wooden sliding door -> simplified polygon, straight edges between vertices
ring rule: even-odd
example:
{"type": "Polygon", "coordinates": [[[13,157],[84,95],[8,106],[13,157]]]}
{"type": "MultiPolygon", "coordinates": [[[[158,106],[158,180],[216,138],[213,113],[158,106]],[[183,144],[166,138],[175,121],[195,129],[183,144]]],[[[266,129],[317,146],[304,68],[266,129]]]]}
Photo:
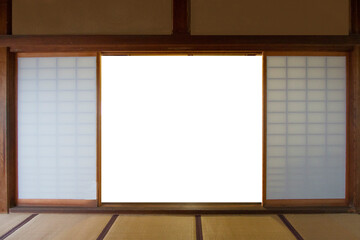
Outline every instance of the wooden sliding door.
{"type": "Polygon", "coordinates": [[[96,176],[97,112],[97,93],[96,89],[97,69],[96,54],[66,54],[62,55],[56,54],[18,54],[18,65],[18,130],[17,134],[18,142],[18,192],[17,205],[63,205],[86,206],[96,206],[96,176]]]}
{"type": "Polygon", "coordinates": [[[348,165],[347,152],[347,85],[348,74],[347,67],[348,58],[346,53],[313,53],[266,53],[264,57],[265,104],[264,125],[266,130],[264,149],[265,156],[264,167],[264,196],[263,201],[265,206],[346,206],[348,197],[347,172],[348,165]]]}

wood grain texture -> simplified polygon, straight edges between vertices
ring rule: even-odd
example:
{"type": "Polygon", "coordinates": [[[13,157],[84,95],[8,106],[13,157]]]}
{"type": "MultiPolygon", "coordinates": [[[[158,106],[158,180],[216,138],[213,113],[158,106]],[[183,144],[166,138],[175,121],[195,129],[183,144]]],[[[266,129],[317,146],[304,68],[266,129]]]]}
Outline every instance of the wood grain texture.
{"type": "Polygon", "coordinates": [[[354,44],[360,44],[360,35],[342,36],[186,36],[175,36],[110,36],[100,35],[92,36],[88,35],[56,36],[11,36],[0,36],[0,47],[10,47],[13,52],[49,52],[100,51],[104,52],[113,51],[178,51],[182,52],[205,51],[274,51],[348,51],[352,50],[354,44]]]}

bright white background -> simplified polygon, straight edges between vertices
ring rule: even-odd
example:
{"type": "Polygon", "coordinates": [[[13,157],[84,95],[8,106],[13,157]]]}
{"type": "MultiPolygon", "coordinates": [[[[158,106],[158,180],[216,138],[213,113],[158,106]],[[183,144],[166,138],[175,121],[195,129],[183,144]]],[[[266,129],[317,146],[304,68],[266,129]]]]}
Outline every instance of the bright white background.
{"type": "Polygon", "coordinates": [[[123,56],[114,57],[104,56],[102,62],[102,202],[261,202],[262,198],[262,58],[258,56],[123,56]]]}

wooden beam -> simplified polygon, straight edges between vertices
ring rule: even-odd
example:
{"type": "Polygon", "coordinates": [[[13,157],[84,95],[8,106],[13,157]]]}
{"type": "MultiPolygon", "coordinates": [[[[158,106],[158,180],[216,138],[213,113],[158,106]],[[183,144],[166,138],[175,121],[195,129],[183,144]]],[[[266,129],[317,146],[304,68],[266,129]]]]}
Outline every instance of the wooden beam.
{"type": "Polygon", "coordinates": [[[189,0],[173,0],[173,35],[190,34],[190,5],[189,0]]]}
{"type": "Polygon", "coordinates": [[[241,50],[245,51],[284,50],[288,51],[292,50],[305,51],[344,51],[351,50],[354,44],[360,44],[360,35],[344,36],[192,36],[184,35],[162,36],[120,36],[98,35],[50,36],[3,36],[0,36],[0,47],[10,47],[13,52],[28,52],[81,51],[212,51],[241,50]]]}
{"type": "Polygon", "coordinates": [[[12,30],[12,20],[11,22],[12,16],[12,10],[11,5],[12,7],[12,1],[10,0],[0,0],[0,35],[6,35],[11,34],[12,30]]]}
{"type": "Polygon", "coordinates": [[[360,0],[351,0],[350,7],[351,11],[350,12],[350,34],[359,34],[360,32],[360,0]]]}

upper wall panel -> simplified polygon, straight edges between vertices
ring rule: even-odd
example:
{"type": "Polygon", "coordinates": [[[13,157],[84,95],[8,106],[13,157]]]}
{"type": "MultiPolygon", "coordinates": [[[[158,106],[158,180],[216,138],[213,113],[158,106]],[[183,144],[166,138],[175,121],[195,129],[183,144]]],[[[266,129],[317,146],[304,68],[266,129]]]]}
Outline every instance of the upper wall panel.
{"type": "Polygon", "coordinates": [[[127,34],[132,35],[140,34],[144,35],[151,34],[157,35],[166,34],[171,34],[172,30],[172,0],[30,0],[13,0],[13,34],[22,35],[29,35],[88,34],[127,34]]]}
{"type": "Polygon", "coordinates": [[[349,35],[349,0],[191,0],[191,33],[194,35],[349,35]]]}

